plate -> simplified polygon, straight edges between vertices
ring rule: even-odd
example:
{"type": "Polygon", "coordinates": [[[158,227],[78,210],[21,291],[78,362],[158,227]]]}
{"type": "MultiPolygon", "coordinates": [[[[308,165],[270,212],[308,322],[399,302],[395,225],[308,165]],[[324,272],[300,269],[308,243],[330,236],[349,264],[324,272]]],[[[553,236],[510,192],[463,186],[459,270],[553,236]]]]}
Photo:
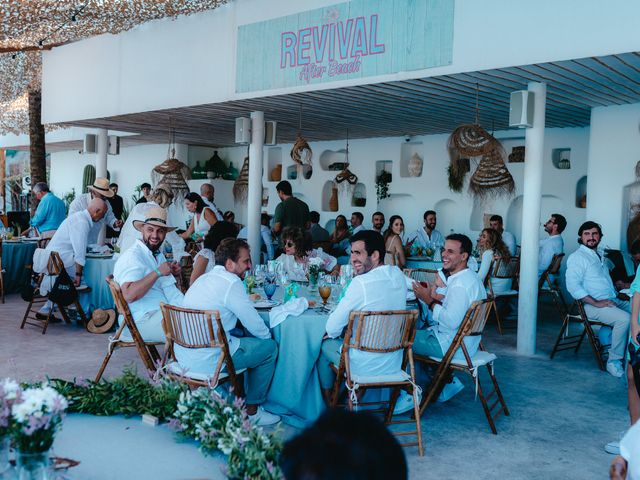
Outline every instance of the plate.
{"type": "Polygon", "coordinates": [[[87,253],[86,256],[86,258],[107,259],[113,257],[113,253],[106,254],[92,253],[87,253]]]}
{"type": "Polygon", "coordinates": [[[256,309],[260,309],[271,308],[280,304],[280,302],[274,300],[270,300],[264,299],[258,301],[253,304],[256,309]]]}

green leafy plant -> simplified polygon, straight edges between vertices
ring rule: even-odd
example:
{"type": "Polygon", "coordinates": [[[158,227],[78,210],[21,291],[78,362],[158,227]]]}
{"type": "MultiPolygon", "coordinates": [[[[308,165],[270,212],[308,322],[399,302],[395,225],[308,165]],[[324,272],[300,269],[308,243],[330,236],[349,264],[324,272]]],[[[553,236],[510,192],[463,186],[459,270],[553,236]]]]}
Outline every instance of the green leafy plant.
{"type": "Polygon", "coordinates": [[[63,195],[62,199],[65,205],[67,212],[68,212],[71,203],[72,203],[75,198],[76,194],[75,192],[75,188],[72,188],[71,191],[63,195]]]}
{"type": "Polygon", "coordinates": [[[392,176],[391,173],[386,171],[387,170],[382,170],[376,179],[376,192],[378,200],[381,200],[390,196],[388,192],[389,188],[389,184],[392,180],[392,176]]]}

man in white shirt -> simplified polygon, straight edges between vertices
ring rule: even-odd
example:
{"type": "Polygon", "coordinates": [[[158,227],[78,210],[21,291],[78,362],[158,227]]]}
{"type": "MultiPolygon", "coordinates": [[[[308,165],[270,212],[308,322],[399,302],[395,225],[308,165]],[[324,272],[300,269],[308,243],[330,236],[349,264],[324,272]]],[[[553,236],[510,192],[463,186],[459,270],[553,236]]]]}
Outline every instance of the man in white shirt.
{"type": "MultiPolygon", "coordinates": [[[[145,220],[135,220],[132,225],[142,233],[142,240],[136,239],[134,245],[121,254],[114,267],[114,279],[120,285],[124,298],[128,303],[133,319],[143,339],[150,342],[166,340],[162,325],[162,314],[160,308],[160,302],[176,305],[182,304],[183,295],[176,285],[176,278],[180,272],[180,266],[175,262],[168,262],[160,249],[167,233],[176,229],[167,224],[167,211],[160,207],[154,207],[145,211],[145,220]]],[[[123,333],[123,338],[131,337],[126,328],[123,333]]]]}
{"type": "MultiPolygon", "coordinates": [[[[264,410],[260,405],[266,401],[267,394],[275,369],[277,354],[277,344],[271,337],[271,333],[254,307],[245,290],[242,279],[251,266],[251,260],[249,246],[244,240],[228,238],[220,243],[215,253],[216,265],[213,270],[199,277],[189,289],[184,298],[183,306],[188,308],[218,311],[229,343],[229,347],[235,369],[248,368],[246,402],[248,415],[259,425],[270,425],[278,422],[281,418],[264,410]],[[251,333],[252,337],[234,337],[231,333],[238,320],[251,333]]],[[[180,365],[188,371],[208,375],[212,374],[220,353],[218,348],[187,349],[175,346],[175,355],[180,365]]]]}
{"type": "Polygon", "coordinates": [[[592,221],[587,221],[581,225],[578,231],[580,247],[570,255],[567,261],[566,277],[566,287],[573,298],[583,302],[585,311],[589,319],[607,324],[612,327],[612,336],[607,365],[607,372],[616,377],[620,377],[624,374],[621,362],[624,356],[627,340],[631,314],[630,302],[619,298],[612,281],[608,270],[604,262],[604,257],[597,249],[602,237],[602,233],[600,225],[592,221]]]}
{"type": "Polygon", "coordinates": [[[439,231],[435,229],[437,224],[437,216],[435,211],[431,210],[427,210],[423,215],[424,227],[421,227],[408,237],[408,241],[411,243],[415,243],[425,247],[430,246],[443,246],[445,242],[443,235],[439,231]]]}
{"type": "Polygon", "coordinates": [[[379,212],[375,212],[372,216],[372,230],[382,235],[384,233],[383,230],[385,222],[385,217],[383,213],[378,211],[379,212]]]}
{"type": "Polygon", "coordinates": [[[362,213],[360,212],[354,212],[351,216],[350,222],[352,227],[352,235],[354,235],[359,232],[363,230],[364,230],[363,223],[364,218],[362,213]]]}
{"type": "MultiPolygon", "coordinates": [[[[335,376],[330,367],[331,363],[338,364],[343,340],[339,338],[347,325],[351,311],[368,311],[401,310],[406,309],[406,285],[404,276],[398,267],[384,264],[385,247],[382,236],[370,230],[364,230],[351,237],[351,264],[356,275],[347,288],[342,299],[328,319],[326,326],[327,338],[323,343],[321,356],[318,363],[320,382],[326,400],[332,388],[335,376]]],[[[362,375],[380,375],[398,370],[401,364],[403,352],[381,353],[351,351],[350,356],[352,373],[362,375]]]]}
{"type": "Polygon", "coordinates": [[[564,216],[554,213],[544,225],[545,232],[549,235],[546,239],[540,240],[539,247],[538,277],[540,277],[549,267],[554,256],[563,252],[564,248],[564,243],[561,234],[566,227],[567,222],[564,216]]]}
{"type": "Polygon", "coordinates": [[[503,241],[509,250],[510,254],[515,257],[516,253],[516,241],[514,235],[503,228],[503,218],[499,215],[491,215],[489,223],[489,227],[499,232],[503,241]]]}
{"type": "MultiPolygon", "coordinates": [[[[96,198],[91,201],[86,209],[70,215],[62,222],[45,249],[38,249],[34,252],[33,261],[33,268],[36,273],[46,273],[50,254],[53,250],[58,253],[66,270],[76,287],[80,286],[86,258],[87,239],[93,226],[103,218],[107,210],[107,202],[96,198]]],[[[39,291],[45,296],[50,290],[55,282],[55,276],[45,275],[39,291]]],[[[44,318],[50,311],[52,307],[51,302],[47,302],[36,315],[39,318],[44,318]]]]}
{"type": "Polygon", "coordinates": [[[200,188],[201,196],[204,202],[214,213],[218,221],[224,221],[223,214],[217,207],[214,202],[214,195],[215,191],[214,186],[208,183],[204,183],[200,188]]]}
{"type": "MultiPolygon", "coordinates": [[[[113,197],[114,193],[109,187],[109,181],[105,178],[96,178],[93,185],[88,186],[89,192],[77,196],[70,205],[68,214],[69,216],[73,214],[86,209],[92,199],[97,198],[104,200],[113,197]]],[[[113,213],[111,205],[107,201],[107,211],[104,217],[99,221],[94,223],[89,235],[87,243],[92,244],[97,243],[99,233],[103,225],[107,225],[115,229],[119,229],[123,225],[122,221],[117,219],[113,213]]]]}
{"type": "MultiPolygon", "coordinates": [[[[261,250],[266,253],[267,260],[274,260],[274,244],[269,224],[272,217],[266,213],[261,213],[261,220],[260,230],[261,238],[261,250]]],[[[246,240],[248,235],[248,227],[244,226],[237,235],[237,238],[246,240]]]]}

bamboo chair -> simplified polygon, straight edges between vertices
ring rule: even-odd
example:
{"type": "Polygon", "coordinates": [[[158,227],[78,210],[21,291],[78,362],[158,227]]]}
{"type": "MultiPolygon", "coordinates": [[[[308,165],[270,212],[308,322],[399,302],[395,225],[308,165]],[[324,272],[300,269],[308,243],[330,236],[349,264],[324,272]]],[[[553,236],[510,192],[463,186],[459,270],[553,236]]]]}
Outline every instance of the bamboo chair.
{"type": "Polygon", "coordinates": [[[416,269],[405,268],[403,271],[404,274],[413,280],[420,282],[426,282],[432,284],[435,280],[438,274],[438,270],[433,269],[415,268],[416,269]]]}
{"type": "Polygon", "coordinates": [[[496,319],[498,330],[501,336],[503,333],[503,327],[496,301],[499,298],[504,299],[518,297],[519,293],[516,288],[518,275],[519,271],[520,261],[519,257],[510,257],[508,261],[500,257],[496,257],[492,262],[489,273],[485,279],[485,283],[490,301],[490,311],[493,309],[496,319]],[[490,280],[491,278],[500,279],[512,279],[512,288],[505,292],[494,292],[490,280]]]}
{"type": "Polygon", "coordinates": [[[161,358],[156,347],[165,344],[162,342],[145,342],[142,337],[131,314],[128,304],[124,298],[120,286],[113,280],[113,276],[111,275],[106,278],[118,312],[123,317],[123,321],[118,328],[114,336],[109,338],[109,342],[107,352],[96,376],[95,383],[100,380],[112,355],[117,348],[125,348],[132,347],[136,348],[145,368],[151,376],[156,370],[161,360],[161,358]],[[122,332],[126,326],[128,328],[132,339],[131,341],[121,339],[122,332]]]}
{"type": "Polygon", "coordinates": [[[475,380],[477,395],[480,399],[488,422],[493,434],[497,434],[495,419],[503,412],[505,416],[509,416],[509,412],[503,397],[493,370],[493,365],[496,355],[486,351],[481,342],[477,352],[471,357],[464,342],[464,338],[481,335],[488,319],[491,307],[491,298],[472,303],[468,310],[449,348],[442,358],[415,355],[416,361],[437,367],[434,375],[420,406],[420,416],[437,397],[448,380],[452,370],[464,372],[472,376],[475,380]],[[480,374],[479,370],[482,365],[486,367],[494,389],[485,395],[480,379],[480,374]],[[459,348],[463,353],[465,360],[458,360],[453,357],[459,348]],[[495,395],[493,403],[489,404],[495,395]]]}
{"type": "Polygon", "coordinates": [[[246,369],[235,370],[226,335],[218,311],[188,309],[166,304],[160,302],[163,318],[163,327],[166,337],[163,366],[171,378],[196,388],[202,386],[215,388],[218,384],[228,381],[238,395],[242,394],[244,385],[240,381],[240,376],[246,369]],[[220,354],[215,366],[213,374],[209,376],[196,373],[191,373],[182,369],[175,356],[174,348],[176,344],[187,349],[220,348],[220,354]]]}
{"type": "MultiPolygon", "coordinates": [[[[23,329],[26,324],[39,327],[42,327],[42,334],[45,334],[50,321],[53,316],[54,308],[51,309],[44,319],[37,318],[38,310],[33,307],[38,306],[42,306],[49,300],[48,295],[42,295],[40,292],[40,287],[45,275],[41,273],[38,278],[36,289],[34,291],[33,297],[28,306],[22,321],[20,328],[23,329]]],[[[51,251],[47,267],[47,274],[50,276],[56,276],[60,274],[64,268],[63,263],[57,251],[51,251]]],[[[80,289],[76,288],[77,293],[74,304],[84,326],[87,327],[88,320],[84,311],[79,302],[79,293],[87,293],[92,290],[88,287],[80,289]]],[[[70,324],[71,322],[69,318],[67,307],[54,302],[54,305],[58,307],[65,323],[70,324]]]]}
{"type": "Polygon", "coordinates": [[[180,286],[182,293],[186,293],[190,285],[190,278],[193,271],[194,261],[193,253],[192,254],[181,257],[179,262],[181,267],[180,276],[180,286]]]}
{"type": "Polygon", "coordinates": [[[5,271],[2,265],[2,241],[0,241],[0,300],[3,305],[5,301],[4,280],[3,275],[5,271]]]}
{"type": "Polygon", "coordinates": [[[559,273],[562,261],[565,254],[561,253],[553,256],[552,260],[549,266],[541,276],[538,285],[538,293],[539,297],[544,294],[550,294],[559,313],[562,320],[567,314],[569,309],[558,286],[552,282],[551,277],[553,275],[558,275],[559,273]]]}
{"type": "MultiPolygon", "coordinates": [[[[415,325],[418,314],[418,310],[398,310],[396,311],[354,311],[350,313],[349,321],[346,331],[339,364],[331,366],[336,374],[336,378],[329,402],[333,408],[337,405],[341,386],[343,379],[349,392],[348,399],[348,406],[351,411],[358,405],[356,391],[360,390],[363,394],[367,389],[392,388],[390,399],[386,401],[360,403],[360,405],[379,405],[388,404],[385,416],[386,425],[395,424],[415,423],[416,430],[405,432],[395,432],[395,436],[416,436],[418,441],[400,444],[404,446],[418,446],[420,456],[424,456],[420,419],[418,415],[418,389],[415,378],[415,372],[412,348],[415,335],[415,325]],[[389,353],[403,350],[403,359],[398,371],[387,375],[377,376],[356,375],[351,372],[349,357],[352,349],[364,352],[389,353]],[[392,421],[393,411],[401,388],[414,397],[414,419],[392,421]],[[407,362],[409,367],[407,373],[407,362]]],[[[384,412],[385,408],[381,408],[373,411],[384,412]]]]}
{"type": "Polygon", "coordinates": [[[603,352],[607,346],[601,344],[598,338],[594,333],[593,326],[608,327],[606,324],[589,319],[581,301],[575,300],[572,310],[567,310],[564,320],[556,341],[550,355],[551,360],[558,351],[569,350],[573,350],[576,355],[586,335],[587,336],[599,368],[604,371],[607,370],[603,358],[603,352]],[[583,327],[582,332],[573,335],[569,335],[569,325],[572,323],[581,323],[583,327]],[[577,313],[572,313],[575,307],[577,313]]]}

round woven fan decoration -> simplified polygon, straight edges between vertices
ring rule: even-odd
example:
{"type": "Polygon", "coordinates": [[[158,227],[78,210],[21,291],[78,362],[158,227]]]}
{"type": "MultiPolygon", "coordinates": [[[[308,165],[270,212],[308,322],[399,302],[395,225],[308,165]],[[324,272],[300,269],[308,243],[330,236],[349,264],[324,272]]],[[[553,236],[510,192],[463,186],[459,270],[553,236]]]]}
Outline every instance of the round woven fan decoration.
{"type": "Polygon", "coordinates": [[[296,140],[293,146],[290,155],[293,161],[299,165],[307,164],[311,165],[312,156],[312,152],[311,148],[306,140],[299,133],[296,140]]]}
{"type": "Polygon", "coordinates": [[[449,175],[449,183],[454,191],[461,191],[466,170],[462,159],[470,157],[481,157],[478,167],[471,177],[469,188],[470,192],[477,197],[496,196],[505,194],[510,195],[515,192],[515,184],[513,178],[505,165],[506,154],[500,142],[478,124],[471,124],[457,127],[448,139],[448,150],[450,158],[449,175]]]}

